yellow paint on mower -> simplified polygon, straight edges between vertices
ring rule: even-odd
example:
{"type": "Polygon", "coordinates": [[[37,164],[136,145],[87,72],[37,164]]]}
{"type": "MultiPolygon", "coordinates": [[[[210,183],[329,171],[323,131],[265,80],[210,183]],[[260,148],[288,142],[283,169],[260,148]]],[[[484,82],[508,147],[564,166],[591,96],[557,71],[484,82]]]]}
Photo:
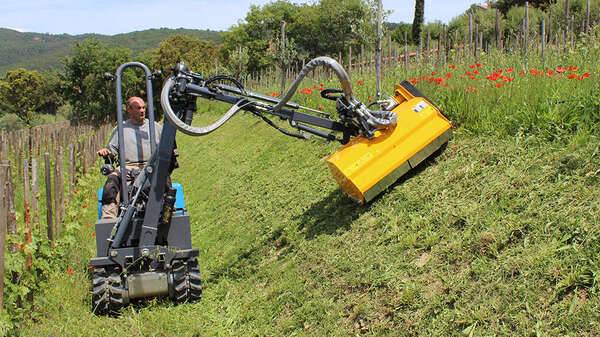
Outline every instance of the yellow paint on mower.
{"type": "Polygon", "coordinates": [[[327,162],[333,175],[345,194],[362,204],[367,203],[406,173],[432,154],[448,141],[451,135],[451,122],[442,114],[440,110],[407,81],[403,81],[400,85],[396,85],[393,98],[400,104],[392,110],[398,115],[398,123],[393,127],[377,132],[372,140],[358,136],[328,158],[327,162]]]}

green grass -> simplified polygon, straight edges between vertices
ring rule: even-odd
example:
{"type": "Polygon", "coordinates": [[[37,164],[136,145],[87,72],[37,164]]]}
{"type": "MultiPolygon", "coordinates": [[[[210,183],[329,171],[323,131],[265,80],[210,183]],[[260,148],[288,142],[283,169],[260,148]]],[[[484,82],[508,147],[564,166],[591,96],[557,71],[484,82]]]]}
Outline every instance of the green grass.
{"type": "MultiPolygon", "coordinates": [[[[367,206],[357,206],[341,193],[322,158],[338,150],[339,144],[297,140],[284,136],[249,114],[240,114],[213,134],[198,138],[178,135],[180,167],[172,179],[182,183],[192,224],[193,246],[200,250],[200,266],[204,282],[204,297],[201,302],[174,306],[167,299],[153,299],[127,307],[119,317],[95,317],[91,312],[87,266],[95,251],[95,241],[87,224],[95,221],[94,190],[104,182],[100,175],[91,175],[82,183],[80,197],[70,208],[80,217],[72,224],[77,249],[66,256],[37,298],[35,320],[28,321],[19,333],[26,335],[134,336],[247,335],[475,335],[593,335],[600,330],[600,316],[598,312],[600,184],[599,135],[592,127],[598,108],[587,104],[597,92],[597,66],[582,53],[569,59],[549,61],[548,69],[571,64],[592,75],[587,81],[523,77],[500,89],[478,77],[479,93],[465,92],[470,82],[457,80],[454,92],[425,81],[416,86],[441,107],[458,126],[447,148],[414,170],[367,206]],[[573,121],[548,125],[543,117],[524,124],[535,114],[545,115],[549,102],[557,98],[570,101],[555,110],[573,121]]],[[[529,68],[529,64],[515,58],[494,56],[480,60],[486,72],[509,67],[529,68]]],[[[384,80],[383,90],[389,93],[393,82],[447,69],[422,67],[406,73],[397,69],[384,80]]],[[[216,103],[202,104],[196,124],[215,120],[224,107],[216,103]]],[[[332,107],[314,94],[293,97],[297,102],[314,107],[322,103],[329,112],[332,107]]],[[[365,101],[373,94],[374,82],[365,80],[364,86],[354,86],[365,101]]],[[[468,70],[468,63],[458,65],[455,72],[468,70]]]]}

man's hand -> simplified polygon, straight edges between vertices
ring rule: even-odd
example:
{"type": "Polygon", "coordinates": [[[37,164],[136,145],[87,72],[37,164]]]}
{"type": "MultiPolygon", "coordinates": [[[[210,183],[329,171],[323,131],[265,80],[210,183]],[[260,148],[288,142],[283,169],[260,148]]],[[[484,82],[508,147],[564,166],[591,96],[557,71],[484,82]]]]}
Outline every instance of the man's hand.
{"type": "Polygon", "coordinates": [[[98,155],[103,157],[108,155],[112,153],[106,148],[103,148],[97,151],[97,153],[98,155]]]}

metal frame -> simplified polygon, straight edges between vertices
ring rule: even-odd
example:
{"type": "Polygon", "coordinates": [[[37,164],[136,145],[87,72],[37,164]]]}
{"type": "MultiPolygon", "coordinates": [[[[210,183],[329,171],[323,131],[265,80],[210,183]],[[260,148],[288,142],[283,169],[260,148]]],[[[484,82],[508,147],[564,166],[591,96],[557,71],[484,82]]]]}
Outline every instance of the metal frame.
{"type": "Polygon", "coordinates": [[[116,102],[117,122],[119,149],[119,159],[121,170],[121,192],[121,202],[127,207],[130,201],[128,194],[126,192],[126,169],[124,151],[123,119],[122,104],[122,72],[129,67],[140,67],[145,71],[146,77],[146,86],[148,106],[149,126],[151,144],[151,153],[154,153],[156,145],[154,122],[155,120],[154,113],[152,89],[152,74],[149,68],[141,62],[129,62],[121,65],[116,72],[116,102]]]}

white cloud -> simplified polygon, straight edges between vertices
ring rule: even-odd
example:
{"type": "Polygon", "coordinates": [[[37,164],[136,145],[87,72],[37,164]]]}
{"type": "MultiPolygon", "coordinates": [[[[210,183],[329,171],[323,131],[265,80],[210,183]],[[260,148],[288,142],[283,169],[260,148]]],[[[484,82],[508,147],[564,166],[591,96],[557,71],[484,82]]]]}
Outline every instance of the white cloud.
{"type": "Polygon", "coordinates": [[[7,27],[0,27],[3,28],[14,30],[20,32],[25,32],[29,31],[23,28],[19,28],[11,27],[5,26],[7,27]]]}

